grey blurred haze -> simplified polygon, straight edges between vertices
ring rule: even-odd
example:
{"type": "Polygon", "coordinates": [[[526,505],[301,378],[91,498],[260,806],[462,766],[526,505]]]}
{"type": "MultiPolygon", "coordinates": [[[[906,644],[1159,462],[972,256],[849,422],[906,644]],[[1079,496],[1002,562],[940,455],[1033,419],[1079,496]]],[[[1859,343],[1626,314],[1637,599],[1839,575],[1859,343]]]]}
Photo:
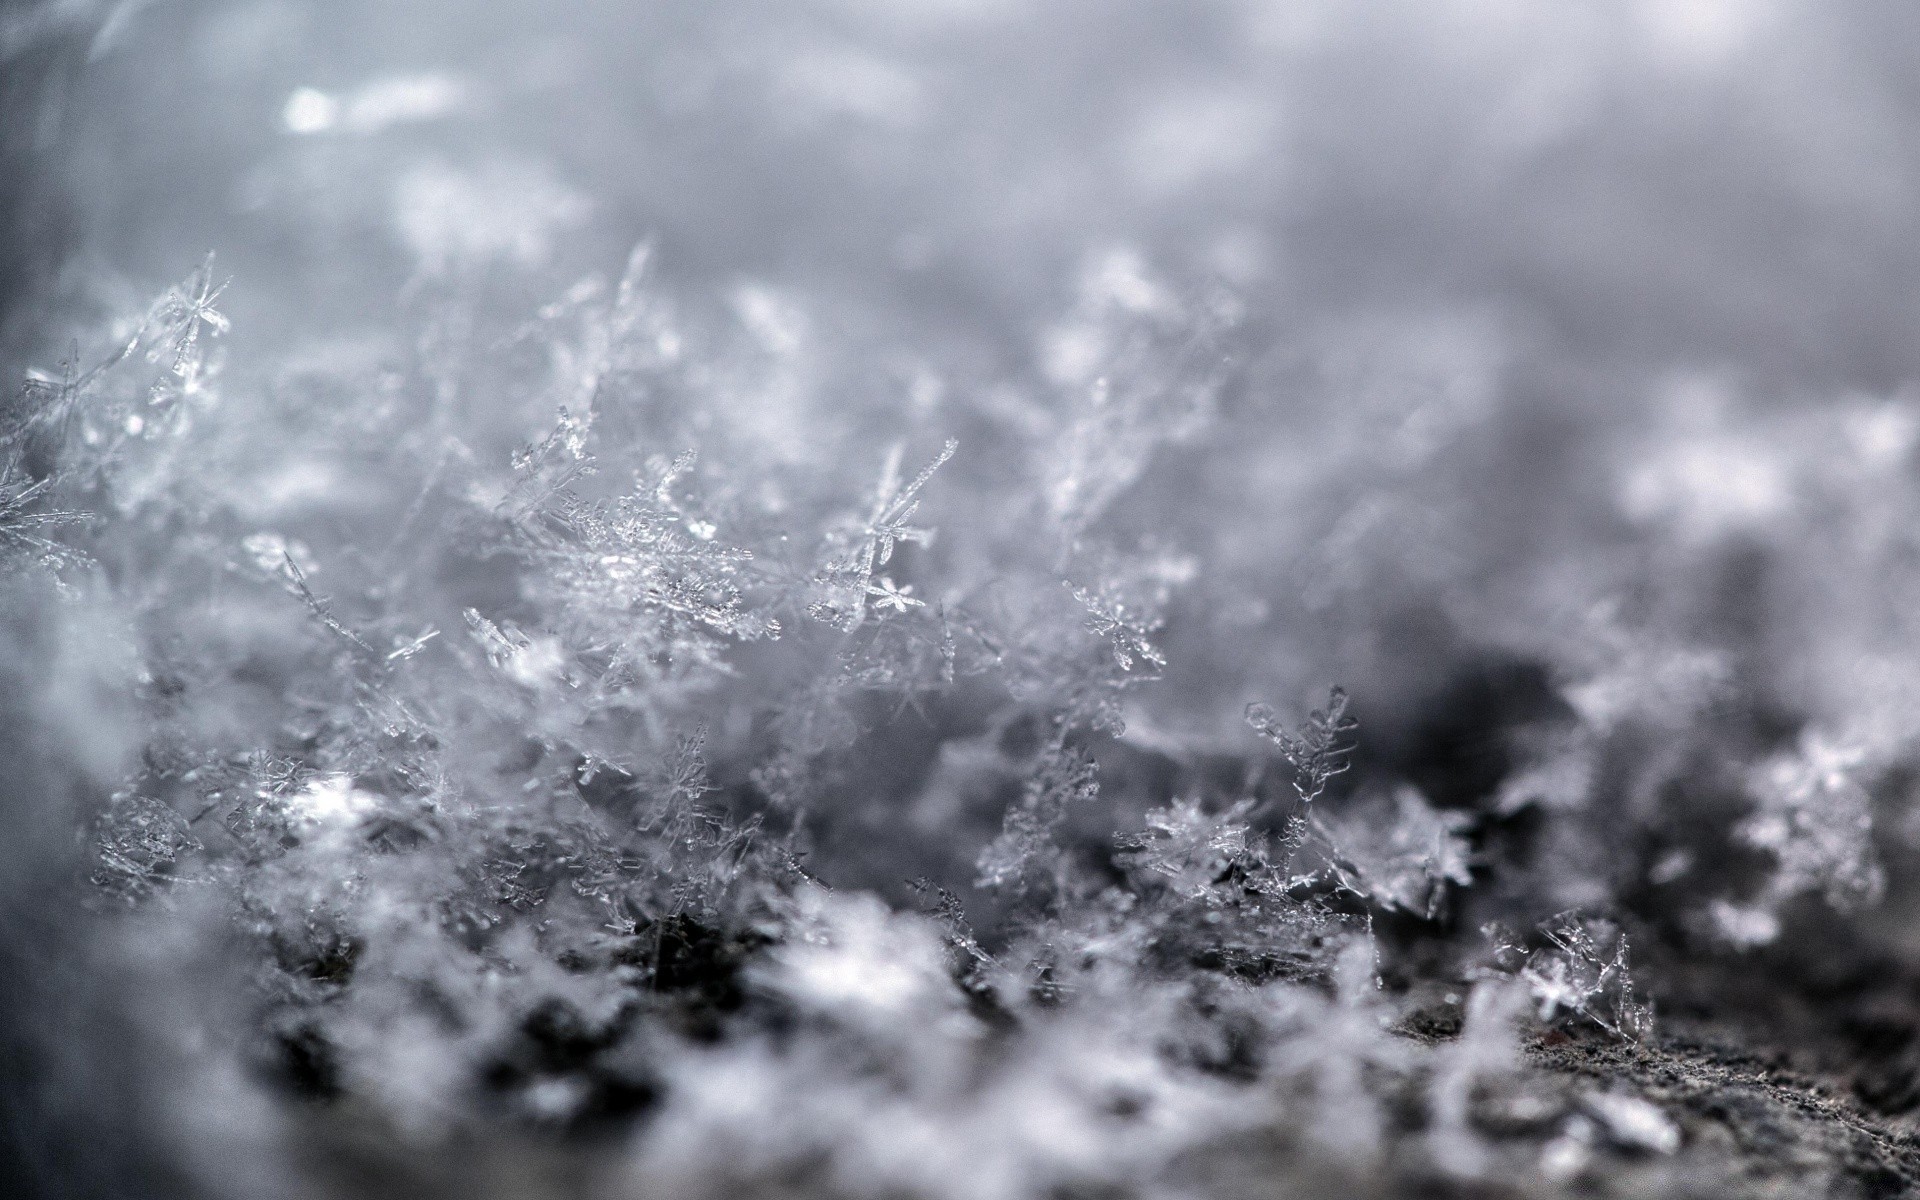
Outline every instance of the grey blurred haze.
{"type": "Polygon", "coordinates": [[[649,235],[678,274],[693,280],[763,279],[832,295],[866,322],[924,328],[996,359],[1030,353],[1020,333],[1092,248],[1129,247],[1163,270],[1229,281],[1261,323],[1292,331],[1355,313],[1435,312],[1502,323],[1547,367],[1633,374],[1677,365],[1750,371],[1760,388],[1893,386],[1911,372],[1916,16],[1897,1],[1687,0],[1542,5],[1486,0],[1366,4],[807,0],[795,3],[24,4],[12,3],[5,47],[15,71],[53,74],[40,114],[20,108],[69,212],[65,253],[137,279],[173,276],[213,247],[238,279],[236,312],[329,332],[364,324],[413,273],[458,256],[598,265],[649,235]]]}

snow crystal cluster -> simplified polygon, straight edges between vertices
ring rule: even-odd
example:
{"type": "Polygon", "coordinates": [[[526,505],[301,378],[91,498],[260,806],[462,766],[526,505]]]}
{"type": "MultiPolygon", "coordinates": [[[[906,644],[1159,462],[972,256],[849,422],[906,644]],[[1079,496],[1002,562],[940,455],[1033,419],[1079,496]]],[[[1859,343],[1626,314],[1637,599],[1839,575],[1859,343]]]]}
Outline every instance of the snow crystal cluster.
{"type": "MultiPolygon", "coordinates": [[[[1730,62],[1797,29],[1794,5],[1629,5],[1590,43],[1510,5],[1217,4],[1177,32],[1214,70],[1158,48],[1175,17],[1128,2],[1089,48],[1056,38],[1078,107],[1041,78],[1036,41],[1106,20],[1072,4],[811,2],[730,21],[699,4],[587,5],[563,22],[502,0],[463,41],[447,5],[345,5],[347,27],[387,51],[335,46],[307,5],[202,3],[181,10],[41,3],[0,14],[0,63],[73,60],[63,171],[88,232],[0,335],[0,768],[5,767],[8,1051],[28,1079],[6,1111],[25,1194],[930,1197],[1558,1195],[1629,1178],[1638,1195],[1718,1194],[1726,1155],[1660,1093],[1554,1062],[1658,1064],[1690,1020],[1736,1009],[1754,971],[1812,979],[1833,962],[1913,958],[1897,932],[1920,876],[1919,399],[1902,387],[1763,382],[1764,357],[1580,343],[1578,313],[1624,323],[1559,175],[1556,154],[1632,135],[1603,114],[1623,81],[1650,71],[1669,95],[1745,96],[1730,62]],[[1502,280],[1553,264],[1582,285],[1449,295],[1351,267],[1376,174],[1386,223],[1477,249],[1502,280]],[[1407,93],[1347,107],[1362,62],[1404,66],[1466,123],[1441,132],[1407,93]],[[150,94],[179,157],[163,164],[137,135],[150,94]],[[1542,232],[1502,207],[1533,185],[1542,232]]],[[[1663,153],[1693,144],[1648,100],[1663,153]]]]}

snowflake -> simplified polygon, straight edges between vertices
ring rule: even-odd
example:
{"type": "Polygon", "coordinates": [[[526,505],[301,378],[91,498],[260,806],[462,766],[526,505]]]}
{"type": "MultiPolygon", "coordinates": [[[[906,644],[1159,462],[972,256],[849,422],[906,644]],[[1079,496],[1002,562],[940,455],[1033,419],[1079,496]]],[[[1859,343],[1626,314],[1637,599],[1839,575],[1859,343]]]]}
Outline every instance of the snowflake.
{"type": "Polygon", "coordinates": [[[1067,860],[1053,836],[1065,820],[1070,806],[1092,802],[1098,795],[1098,768],[1086,751],[1057,744],[1048,750],[1036,775],[1027,782],[1020,801],[1007,810],[1000,835],[982,850],[976,861],[977,887],[1021,893],[1048,885],[1055,896],[1063,896],[1067,888],[1067,860]]]}
{"type": "Polygon", "coordinates": [[[1115,664],[1123,672],[1131,671],[1137,658],[1159,669],[1166,666],[1165,656],[1148,641],[1148,636],[1159,629],[1163,623],[1159,615],[1139,612],[1104,589],[1095,590],[1069,586],[1073,596],[1090,614],[1085,625],[1087,631],[1108,641],[1115,664]]]}
{"type": "Polygon", "coordinates": [[[404,661],[413,657],[419,653],[433,640],[439,636],[440,630],[429,627],[413,638],[394,638],[395,648],[385,656],[387,661],[404,661]]]}
{"type": "Polygon", "coordinates": [[[160,336],[148,350],[147,359],[154,363],[171,353],[170,371],[181,380],[183,389],[190,395],[197,390],[199,373],[203,369],[204,351],[201,344],[203,332],[214,337],[230,330],[230,320],[214,306],[229,285],[225,281],[215,284],[213,272],[214,255],[209,253],[203,265],[184,282],[169,290],[156,307],[154,316],[161,328],[160,336]]]}
{"type": "Polygon", "coordinates": [[[934,531],[908,524],[919,509],[919,494],[937,470],[957,452],[958,441],[948,438],[938,456],[903,486],[900,481],[901,446],[894,446],[886,459],[873,507],[865,521],[854,530],[841,530],[828,537],[824,565],[813,579],[822,596],[808,609],[810,615],[845,632],[857,628],[864,617],[866,600],[873,592],[874,571],[890,562],[899,543],[930,544],[934,531]]]}
{"type": "Polygon", "coordinates": [[[182,881],[174,870],[182,858],[202,848],[184,819],[168,805],[148,797],[123,793],[116,797],[101,822],[96,842],[99,866],[92,876],[93,883],[130,900],[146,895],[157,886],[182,881]]]}
{"type": "MultiPolygon", "coordinates": [[[[1626,934],[1610,922],[1564,912],[1538,925],[1538,931],[1548,944],[1526,956],[1516,972],[1507,965],[1476,973],[1483,978],[1517,977],[1526,987],[1541,1021],[1551,1021],[1563,1014],[1582,1017],[1619,1038],[1640,1042],[1653,1030],[1653,1010],[1635,998],[1628,962],[1629,945],[1626,934]]],[[[1521,950],[1498,925],[1489,925],[1482,929],[1493,943],[1495,963],[1510,963],[1521,956],[1521,950]]]]}
{"type": "Polygon", "coordinates": [[[44,531],[84,524],[90,519],[85,513],[38,508],[38,504],[51,492],[52,478],[30,481],[16,475],[16,463],[11,460],[0,466],[0,563],[4,562],[10,551],[36,554],[43,564],[54,566],[86,562],[85,556],[73,548],[45,535],[44,531]]]}
{"type": "Polygon", "coordinates": [[[1269,704],[1250,703],[1244,711],[1247,723],[1279,748],[1282,755],[1295,772],[1294,786],[1302,802],[1310,804],[1321,796],[1330,781],[1351,767],[1352,739],[1359,722],[1346,715],[1348,697],[1343,688],[1333,687],[1325,710],[1315,710],[1296,733],[1285,728],[1269,704]]]}
{"type": "Polygon", "coordinates": [[[1871,799],[1861,779],[1868,767],[1865,751],[1812,730],[1803,737],[1796,753],[1775,757],[1756,770],[1752,785],[1759,807],[1736,831],[1743,842],[1774,854],[1781,868],[1772,888],[1782,896],[1820,890],[1832,907],[1843,910],[1874,902],[1884,889],[1884,878],[1871,846],[1871,799]]]}
{"type": "Polygon", "coordinates": [[[1241,800],[1216,815],[1206,812],[1197,797],[1189,797],[1148,813],[1144,832],[1120,839],[1128,866],[1165,879],[1169,888],[1179,897],[1215,908],[1240,903],[1251,895],[1278,895],[1290,884],[1270,861],[1266,837],[1253,831],[1245,821],[1258,801],[1251,798],[1241,800]]]}
{"type": "Polygon", "coordinates": [[[1473,820],[1467,814],[1435,810],[1415,787],[1404,785],[1394,790],[1392,812],[1383,812],[1377,805],[1357,818],[1334,824],[1316,818],[1315,825],[1333,851],[1335,878],[1388,910],[1407,912],[1431,920],[1439,917],[1449,884],[1459,888],[1471,884],[1470,847],[1465,835],[1473,820]]]}
{"type": "Polygon", "coordinates": [[[889,577],[882,577],[867,588],[867,594],[875,599],[875,608],[889,608],[898,613],[905,613],[911,608],[924,607],[924,602],[912,597],[913,585],[897,586],[889,577]]]}

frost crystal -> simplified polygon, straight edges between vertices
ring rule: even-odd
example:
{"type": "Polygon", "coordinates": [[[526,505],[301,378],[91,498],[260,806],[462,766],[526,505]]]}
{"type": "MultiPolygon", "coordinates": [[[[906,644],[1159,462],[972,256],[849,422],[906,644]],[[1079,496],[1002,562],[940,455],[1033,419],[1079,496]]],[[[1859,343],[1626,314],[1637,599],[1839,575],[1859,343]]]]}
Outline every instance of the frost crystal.
{"type": "Polygon", "coordinates": [[[1767,884],[1767,903],[1777,905],[1797,894],[1816,892],[1841,912],[1876,902],[1884,889],[1884,876],[1872,846],[1871,800],[1861,778],[1868,764],[1865,752],[1815,732],[1804,735],[1796,752],[1775,757],[1757,766],[1750,781],[1757,808],[1735,830],[1745,844],[1772,854],[1779,867],[1767,884]]]}
{"type": "Polygon", "coordinates": [[[1620,1038],[1639,1042],[1652,1032],[1653,1010],[1636,998],[1628,964],[1628,938],[1613,923],[1568,912],[1555,916],[1537,927],[1545,945],[1525,955],[1497,925],[1484,930],[1492,941],[1496,959],[1502,962],[1488,977],[1502,977],[1517,964],[1517,979],[1526,986],[1541,1021],[1553,1021],[1563,1014],[1580,1017],[1620,1038]]]}
{"type": "Polygon", "coordinates": [[[1464,835],[1472,824],[1470,815],[1433,809],[1417,789],[1404,784],[1394,791],[1391,813],[1379,806],[1337,821],[1315,814],[1334,853],[1334,871],[1342,883],[1387,909],[1402,911],[1431,920],[1441,914],[1448,884],[1461,888],[1471,884],[1470,847],[1464,835]]]}
{"type": "MultiPolygon", "coordinates": [[[[1643,446],[1638,421],[1553,409],[1599,466],[1549,487],[1487,469],[1545,418],[1508,406],[1502,339],[1442,318],[1411,347],[1334,307],[1299,328],[1299,355],[1230,354],[1240,306],[1212,277],[1260,278],[1254,235],[1217,229],[1197,258],[1124,245],[1092,254],[1062,313],[1009,285],[980,326],[933,338],[889,298],[959,292],[937,240],[972,224],[908,203],[926,230],[887,247],[903,278],[854,305],[799,266],[776,280],[709,277],[643,242],[599,271],[554,278],[565,227],[610,216],[539,161],[424,152],[433,121],[474,131],[549,89],[539,62],[506,94],[455,68],[274,96],[285,131],[243,188],[299,194],[302,223],[361,245],[387,223],[401,259],[341,278],[413,277],[364,329],[289,322],[299,346],[232,342],[214,264],[47,354],[0,414],[0,556],[5,684],[22,679],[21,861],[42,855],[114,900],[83,917],[134,1000],[185,1031],[160,1054],[193,1136],[243,1143],[220,1115],[253,1110],[426,1165],[445,1149],[486,1145],[575,1181],[588,1154],[614,1190],[642,1195],[914,1195],[946,1200],[1452,1186],[1534,1191],[1635,1154],[1686,1154],[1678,1122],[1645,1099],[1554,1076],[1560,1057],[1644,1072],[1657,1056],[1556,1030],[1523,1055],[1515,1026],[1538,1021],[1642,1042],[1652,1029],[1615,916],[1689,954],[1706,991],[1746,948],[1793,939],[1796,896],[1851,910],[1890,889],[1872,821],[1910,830],[1916,657],[1900,598],[1912,572],[1911,398],[1848,402],[1841,417],[1696,439],[1768,467],[1721,496],[1693,458],[1643,446]],[[1365,761],[1344,689],[1299,723],[1243,698],[1349,668],[1384,695],[1365,761]],[[1527,924],[1472,970],[1466,928],[1495,915],[1527,924]],[[1584,498],[1612,478],[1629,520],[1584,498]],[[962,430],[981,457],[945,476],[962,430]],[[94,657],[117,663],[110,685],[88,692],[94,657]]],[[[714,77],[655,79],[695,123],[764,87],[809,99],[779,158],[802,221],[816,133],[883,170],[902,130],[946,131],[941,89],[918,87],[904,117],[868,104],[937,24],[1002,36],[954,13],[888,16],[915,36],[814,42],[795,16],[794,73],[746,38],[714,77]],[[861,103],[812,105],[829,66],[853,63],[861,103]]],[[[1243,80],[1114,110],[1162,140],[1169,112],[1234,129],[1243,80]]],[[[632,245],[633,230],[596,227],[577,255],[632,245]]],[[[1859,925],[1843,948],[1878,955],[1889,934],[1859,925]]],[[[303,1191],[267,1171],[238,1190],[303,1191]]]]}
{"type": "Polygon", "coordinates": [[[1133,671],[1136,658],[1155,668],[1165,668],[1167,659],[1146,639],[1163,624],[1157,615],[1133,611],[1124,599],[1084,588],[1073,587],[1072,596],[1089,611],[1086,629],[1109,643],[1115,664],[1121,672],[1133,671]]]}
{"type": "Polygon", "coordinates": [[[150,363],[168,359],[168,369],[179,378],[182,390],[190,395],[199,389],[199,375],[205,363],[205,350],[201,340],[203,333],[214,337],[231,329],[230,321],[214,307],[228,285],[214,282],[214,256],[210,253],[201,268],[184,283],[168,291],[155,308],[154,319],[160,330],[146,353],[150,363]]]}
{"type": "Polygon", "coordinates": [[[22,477],[17,461],[10,458],[0,463],[0,570],[12,565],[16,556],[29,557],[51,568],[83,564],[86,560],[84,555],[48,534],[65,527],[82,524],[88,520],[86,513],[45,508],[42,503],[51,490],[51,480],[28,481],[22,477]]]}
{"type": "Polygon", "coordinates": [[[887,580],[876,586],[873,573],[890,562],[900,543],[930,544],[934,531],[908,524],[919,509],[921,490],[958,449],[958,441],[949,438],[936,458],[903,486],[899,475],[903,449],[896,445],[888,454],[870,513],[860,525],[838,529],[828,538],[823,554],[824,564],[815,578],[819,596],[809,608],[810,615],[843,631],[852,631],[864,619],[867,597],[877,595],[883,603],[904,612],[906,598],[887,580]]]}
{"type": "Polygon", "coordinates": [[[98,866],[92,880],[106,890],[134,900],[159,886],[179,882],[184,878],[175,871],[182,859],[202,847],[178,812],[156,800],[135,795],[117,796],[102,820],[97,838],[98,866]]]}
{"type": "Polygon", "coordinates": [[[1041,889],[1059,900],[1069,895],[1069,861],[1054,837],[1072,806],[1092,804],[1098,797],[1097,767],[1083,750],[1056,745],[1047,751],[1037,774],[1027,782],[1020,800],[1007,810],[1000,835],[981,851],[976,863],[977,886],[1021,894],[1041,889]]]}
{"type": "Polygon", "coordinates": [[[1331,690],[1326,710],[1315,710],[1297,732],[1287,729],[1271,706],[1258,702],[1247,705],[1245,716],[1248,725],[1275,744],[1295,773],[1294,786],[1301,801],[1309,804],[1321,797],[1330,781],[1349,769],[1354,735],[1359,726],[1356,720],[1346,715],[1348,697],[1344,689],[1336,687],[1331,690]]]}
{"type": "Polygon", "coordinates": [[[1243,799],[1217,815],[1205,812],[1197,798],[1188,798],[1146,814],[1147,829],[1124,840],[1134,868],[1163,878],[1176,895],[1214,908],[1241,903],[1250,894],[1278,894],[1287,884],[1269,860],[1267,839],[1254,832],[1244,821],[1256,802],[1243,799]]]}

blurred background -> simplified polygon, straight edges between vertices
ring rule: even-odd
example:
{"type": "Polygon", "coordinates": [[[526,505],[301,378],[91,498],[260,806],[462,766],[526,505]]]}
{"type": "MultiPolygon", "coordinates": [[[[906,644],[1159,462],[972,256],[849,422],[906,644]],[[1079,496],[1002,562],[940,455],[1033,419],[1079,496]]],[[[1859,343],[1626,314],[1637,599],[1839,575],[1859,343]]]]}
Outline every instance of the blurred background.
{"type": "Polygon", "coordinates": [[[131,279],[174,278],[213,248],[236,278],[235,319],[338,336],[377,328],[400,286],[417,273],[491,260],[525,266],[603,265],[648,236],[677,275],[705,287],[753,279],[831,297],[861,324],[958,342],[945,351],[1016,363],[1034,353],[1026,331],[1088,254],[1124,246],[1164,272],[1228,282],[1260,324],[1299,341],[1335,321],[1414,319],[1493,331],[1530,367],[1630,386],[1667,369],[1736,371],[1760,390],[1896,387],[1910,372],[1915,18],[1895,1],[1697,0],[1540,6],[1489,0],[1380,4],[1211,2],[1188,5],[960,0],[601,4],[9,2],[0,42],[9,76],[10,253],[58,296],[112,271],[131,279]]]}

